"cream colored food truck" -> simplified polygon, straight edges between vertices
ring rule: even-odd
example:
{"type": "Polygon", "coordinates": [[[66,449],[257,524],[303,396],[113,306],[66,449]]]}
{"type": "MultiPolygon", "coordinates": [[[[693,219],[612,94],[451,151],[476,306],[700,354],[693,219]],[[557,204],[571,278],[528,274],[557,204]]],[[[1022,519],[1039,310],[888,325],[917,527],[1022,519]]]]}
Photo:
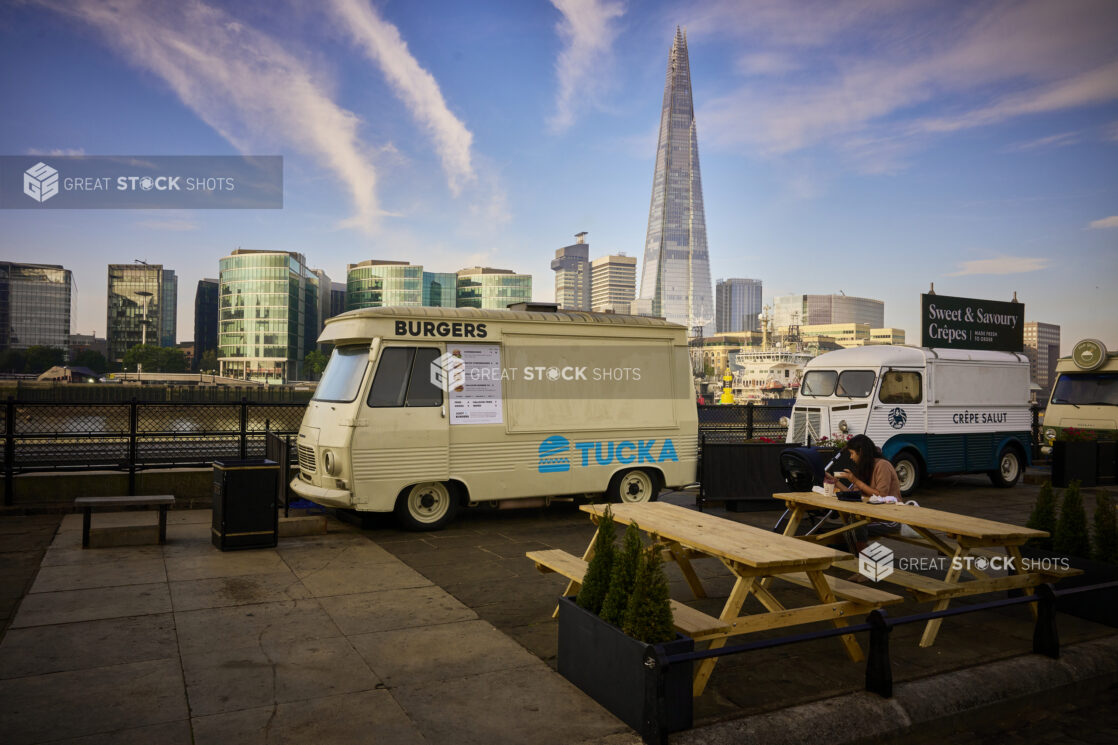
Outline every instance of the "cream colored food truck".
{"type": "Polygon", "coordinates": [[[548,312],[529,305],[527,310],[486,310],[467,308],[392,307],[355,310],[328,320],[319,340],[336,346],[305,415],[297,439],[299,472],[290,485],[298,495],[323,505],[362,511],[394,512],[403,526],[417,530],[439,529],[467,505],[488,504],[499,507],[546,505],[552,497],[605,494],[615,501],[649,501],[662,489],[695,482],[697,463],[697,415],[684,327],[653,318],[579,312],[548,312]]]}
{"type": "Polygon", "coordinates": [[[1086,339],[1076,343],[1070,357],[1058,359],[1056,370],[1057,375],[1044,416],[1043,432],[1047,451],[1065,429],[1088,430],[1095,437],[1111,437],[1118,432],[1118,353],[1108,352],[1104,344],[1096,339],[1086,339]]]}

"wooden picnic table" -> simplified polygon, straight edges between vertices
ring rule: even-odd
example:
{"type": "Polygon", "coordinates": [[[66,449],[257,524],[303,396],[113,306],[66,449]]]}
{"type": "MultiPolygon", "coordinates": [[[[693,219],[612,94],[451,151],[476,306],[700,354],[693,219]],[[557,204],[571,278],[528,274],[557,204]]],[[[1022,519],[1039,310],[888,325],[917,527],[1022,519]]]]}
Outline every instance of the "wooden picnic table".
{"type": "MultiPolygon", "coordinates": [[[[909,526],[918,537],[890,533],[887,538],[934,550],[950,559],[945,579],[939,580],[919,574],[895,569],[881,581],[903,586],[920,601],[935,601],[935,610],[944,610],[952,597],[1015,589],[1031,594],[1037,585],[1074,572],[1055,570],[1023,572],[1024,563],[1019,547],[1030,539],[1048,537],[1044,531],[928,508],[902,504],[875,504],[859,501],[848,502],[814,492],[774,493],[774,498],[785,502],[790,512],[784,535],[817,544],[835,539],[845,533],[874,521],[893,522],[909,526]],[[818,534],[796,536],[796,531],[809,510],[826,510],[834,513],[844,522],[838,528],[818,534]],[[1012,560],[1015,573],[1002,577],[992,577],[986,572],[991,558],[1000,556],[1012,560]]],[[[932,619],[927,625],[920,641],[920,647],[932,646],[943,619],[932,619]]],[[[858,560],[846,559],[835,562],[837,568],[858,573],[858,560]]],[[[1035,605],[1030,604],[1031,612],[1036,613],[1035,605]]]]}
{"type": "MultiPolygon", "coordinates": [[[[708,640],[711,648],[723,647],[730,636],[821,621],[830,621],[837,627],[847,626],[847,619],[884,605],[903,601],[900,596],[823,575],[836,561],[849,557],[846,553],[782,536],[776,533],[663,502],[608,505],[616,522],[623,525],[633,523],[665,547],[666,554],[677,563],[696,598],[707,596],[690,560],[696,557],[717,557],[737,578],[717,620],[678,602],[672,602],[677,627],[699,640],[708,640]],[[761,581],[775,577],[814,590],[820,602],[806,607],[786,608],[761,581]],[[768,612],[742,614],[742,608],[749,595],[754,596],[768,612]]],[[[694,674],[693,694],[701,695],[718,659],[712,657],[699,664],[694,674]]],[[[862,649],[851,633],[840,637],[851,661],[863,660],[862,649]]],[[[581,507],[597,525],[607,506],[595,504],[581,507]]],[[[547,554],[566,552],[534,552],[529,554],[542,569],[561,571],[550,566],[547,554]]],[[[576,590],[583,573],[572,573],[567,595],[576,590]]],[[[583,556],[583,563],[591,560],[596,534],[583,556]]]]}

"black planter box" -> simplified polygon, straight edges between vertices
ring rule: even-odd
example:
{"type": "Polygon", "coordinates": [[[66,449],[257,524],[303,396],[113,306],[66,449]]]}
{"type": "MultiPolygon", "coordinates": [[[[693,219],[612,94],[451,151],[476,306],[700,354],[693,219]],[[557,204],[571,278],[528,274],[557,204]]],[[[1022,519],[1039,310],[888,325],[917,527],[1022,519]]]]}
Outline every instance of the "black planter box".
{"type": "MultiPolygon", "coordinates": [[[[1058,611],[1100,624],[1118,628],[1118,587],[1104,590],[1059,597],[1056,603],[1058,611]]],[[[1118,581],[1118,565],[1105,563],[1076,557],[1067,557],[1070,567],[1083,570],[1083,574],[1063,579],[1056,584],[1056,590],[1068,589],[1118,581]]],[[[1024,558],[1046,560],[1057,562],[1066,557],[1053,551],[1024,546],[1020,549],[1024,558]]]]}
{"type": "Polygon", "coordinates": [[[1052,457],[1052,484],[1058,488],[1065,488],[1072,480],[1079,480],[1082,487],[1092,487],[1096,485],[1097,461],[1097,443],[1093,441],[1084,442],[1068,441],[1057,441],[1053,444],[1052,457]]]}
{"type": "Polygon", "coordinates": [[[783,443],[720,443],[704,442],[702,448],[701,501],[725,501],[727,510],[734,511],[740,502],[755,501],[763,503],[766,509],[772,509],[772,494],[788,490],[780,469],[780,455],[788,446],[783,443]]]}
{"type": "Polygon", "coordinates": [[[279,470],[277,462],[261,458],[215,462],[213,474],[212,538],[213,545],[223,550],[275,547],[278,542],[278,516],[277,501],[279,470]]]}
{"type": "MultiPolygon", "coordinates": [[[[646,676],[649,672],[643,663],[646,649],[650,646],[625,635],[621,630],[580,607],[571,598],[563,597],[559,600],[558,672],[637,732],[645,731],[646,713],[646,676]]],[[[675,663],[668,667],[665,683],[665,705],[667,717],[667,731],[672,732],[690,729],[693,720],[692,663],[675,663]]],[[[676,640],[655,646],[666,655],[694,651],[694,640],[678,635],[676,640]]]]}
{"type": "Polygon", "coordinates": [[[1096,473],[1098,485],[1113,485],[1118,483],[1118,442],[1111,440],[1098,440],[1096,454],[1097,458],[1096,473]]]}

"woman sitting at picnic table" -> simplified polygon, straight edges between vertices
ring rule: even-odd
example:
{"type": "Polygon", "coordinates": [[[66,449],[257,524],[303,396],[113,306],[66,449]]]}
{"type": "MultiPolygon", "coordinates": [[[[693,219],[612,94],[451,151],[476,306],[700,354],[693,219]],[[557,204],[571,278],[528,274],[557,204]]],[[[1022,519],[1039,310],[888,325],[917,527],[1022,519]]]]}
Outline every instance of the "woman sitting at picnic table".
{"type": "MultiPolygon", "coordinates": [[[[872,496],[891,496],[899,498],[901,493],[899,478],[892,464],[884,458],[872,440],[862,433],[851,438],[844,449],[854,463],[854,467],[835,474],[836,478],[849,482],[852,488],[860,492],[864,500],[872,496]]],[[[857,550],[861,551],[867,546],[869,535],[881,535],[893,532],[899,527],[894,523],[875,523],[865,528],[858,528],[853,532],[857,550]]]]}

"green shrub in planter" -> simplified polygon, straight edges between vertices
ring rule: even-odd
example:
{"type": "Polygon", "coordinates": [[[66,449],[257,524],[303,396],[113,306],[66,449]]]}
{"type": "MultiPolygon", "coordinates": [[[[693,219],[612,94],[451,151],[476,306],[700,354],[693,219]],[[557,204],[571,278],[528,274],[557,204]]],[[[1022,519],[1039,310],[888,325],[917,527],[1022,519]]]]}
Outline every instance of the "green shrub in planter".
{"type": "Polygon", "coordinates": [[[1026,524],[1028,528],[1044,531],[1049,534],[1047,538],[1036,538],[1029,541],[1030,546],[1047,550],[1051,550],[1057,522],[1057,502],[1054,490],[1050,481],[1045,481],[1041,488],[1034,508],[1026,524]]]}
{"type": "Polygon", "coordinates": [[[1094,557],[1097,561],[1118,564],[1118,519],[1116,515],[1114,505],[1108,493],[1104,491],[1098,491],[1094,518],[1095,538],[1095,553],[1094,557]]]}
{"type": "Polygon", "coordinates": [[[576,601],[579,606],[595,614],[599,614],[610,586],[615,550],[616,529],[611,510],[608,506],[600,518],[594,545],[594,554],[589,563],[576,601]]]}
{"type": "Polygon", "coordinates": [[[641,561],[643,546],[640,536],[639,528],[636,523],[630,523],[624,535],[622,547],[619,553],[615,554],[609,589],[603,602],[600,617],[605,621],[618,627],[622,626],[641,561]]]}
{"type": "Polygon", "coordinates": [[[622,627],[623,632],[633,638],[648,644],[664,643],[676,638],[670,603],[668,584],[663,569],[661,546],[654,544],[646,550],[637,573],[622,627]]]}
{"type": "Polygon", "coordinates": [[[1063,497],[1053,543],[1053,547],[1056,552],[1069,556],[1087,558],[1091,556],[1086,514],[1080,491],[1080,482],[1076,480],[1069,483],[1063,497]]]}

